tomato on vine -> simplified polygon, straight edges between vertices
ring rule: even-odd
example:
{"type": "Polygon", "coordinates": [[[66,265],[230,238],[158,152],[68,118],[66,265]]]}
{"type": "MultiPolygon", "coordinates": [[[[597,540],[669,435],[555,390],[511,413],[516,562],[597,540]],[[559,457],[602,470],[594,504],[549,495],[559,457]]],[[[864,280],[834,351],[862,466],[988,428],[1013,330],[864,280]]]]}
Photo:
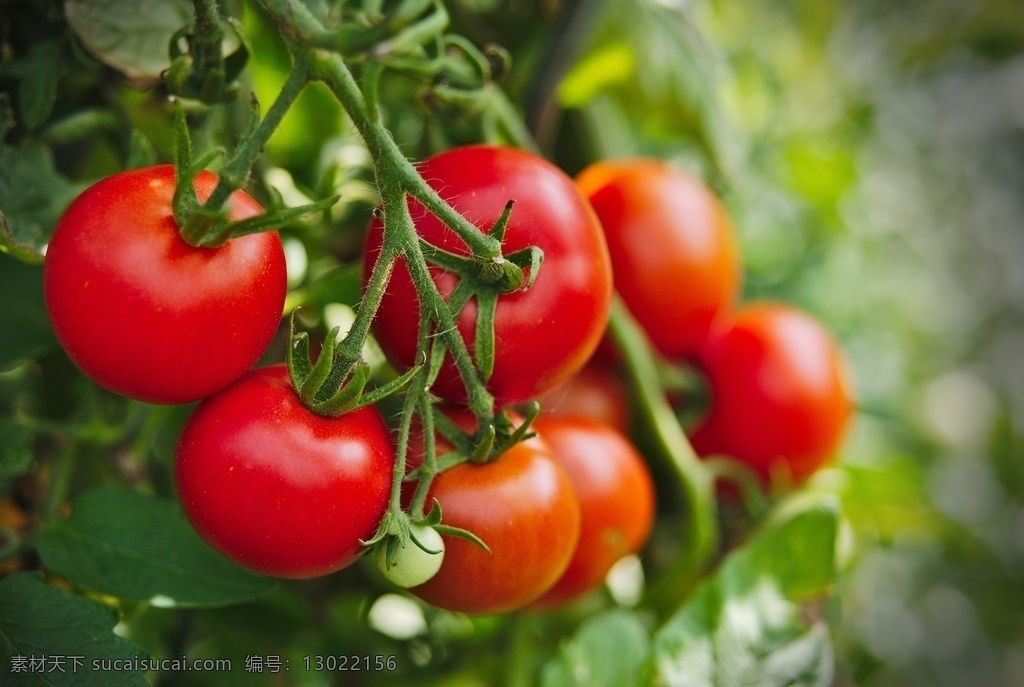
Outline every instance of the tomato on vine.
{"type": "Polygon", "coordinates": [[[568,567],[557,583],[539,599],[537,607],[551,607],[569,602],[598,587],[614,564],[625,555],[637,553],[646,542],[653,525],[655,506],[655,492],[652,478],[642,458],[627,438],[611,427],[590,418],[566,416],[542,416],[532,425],[552,448],[557,461],[569,476],[580,504],[581,518],[579,540],[568,567]]]}
{"type": "Polygon", "coordinates": [[[601,161],[584,169],[575,180],[597,213],[607,239],[617,291],[648,336],[655,349],[670,359],[694,356],[718,313],[735,299],[741,278],[737,242],[727,208],[701,180],[662,161],[643,158],[601,161]]]}
{"type": "Polygon", "coordinates": [[[224,555],[252,570],[279,577],[306,578],[328,574],[353,562],[360,550],[360,540],[370,539],[387,508],[395,455],[389,431],[378,411],[370,405],[334,418],[318,415],[306,408],[294,391],[285,365],[272,365],[251,371],[226,389],[200,403],[182,431],[175,461],[175,482],[185,514],[201,536],[224,555]]]}
{"type": "MultiPolygon", "coordinates": [[[[484,463],[464,462],[438,474],[432,481],[427,497],[440,503],[443,524],[470,531],[485,543],[489,551],[466,539],[445,535],[444,559],[437,574],[423,584],[409,590],[416,596],[437,607],[460,612],[483,614],[507,612],[526,606],[546,592],[562,575],[570,561],[580,533],[580,506],[568,475],[559,466],[548,444],[536,436],[514,445],[494,460],[484,463]]],[[[438,439],[438,452],[451,451],[448,441],[438,439]]],[[[423,460],[421,455],[409,454],[413,465],[423,460]]],[[[456,423],[466,424],[466,417],[455,416],[456,423]]]]}
{"type": "Polygon", "coordinates": [[[771,302],[754,302],[739,308],[722,322],[703,347],[698,360],[705,373],[711,393],[710,411],[693,432],[692,443],[700,455],[726,455],[747,464],[767,482],[774,471],[784,468],[795,483],[802,482],[831,457],[840,443],[854,407],[846,359],[829,332],[814,317],[789,305],[771,302]]]}
{"type": "Polygon", "coordinates": [[[560,386],[536,399],[541,404],[541,411],[544,415],[565,416],[581,416],[593,419],[610,426],[624,434],[630,431],[630,413],[629,400],[622,382],[610,367],[591,361],[576,375],[560,386]]]}
{"type": "MultiPolygon", "coordinates": [[[[485,232],[497,221],[509,200],[515,200],[502,244],[505,255],[536,245],[544,252],[543,266],[531,287],[499,296],[494,325],[495,343],[493,371],[486,383],[498,406],[530,399],[562,383],[582,368],[599,342],[608,317],[612,288],[609,257],[597,218],[570,178],[543,158],[515,148],[476,145],[453,149],[432,157],[417,167],[424,180],[470,222],[485,232]]],[[[390,361],[406,368],[415,362],[419,300],[403,259],[399,259],[372,328],[390,361]]],[[[418,237],[448,252],[465,256],[470,253],[459,237],[418,202],[408,202],[418,237]]],[[[468,393],[449,354],[431,390],[448,401],[465,402],[468,393]]],[[[363,260],[363,275],[367,278],[381,251],[384,224],[374,218],[367,235],[363,260]]],[[[456,326],[472,351],[477,319],[477,302],[471,299],[460,313],[456,326]]],[[[453,292],[458,277],[433,265],[430,275],[446,299],[453,292]]]]}
{"type": "MultiPolygon", "coordinates": [[[[279,326],[287,285],[284,251],[277,233],[267,232],[234,238],[215,248],[196,248],[183,241],[171,211],[176,178],[171,164],[116,173],[87,188],[67,209],[57,224],[46,254],[43,272],[46,307],[58,339],[74,363],[99,385],[126,396],[148,402],[170,404],[194,401],[220,390],[249,370],[265,351],[279,326]]],[[[239,190],[231,196],[231,219],[240,220],[262,213],[258,203],[239,190]]],[[[194,180],[200,201],[208,197],[218,180],[214,174],[202,171],[194,180]]]]}

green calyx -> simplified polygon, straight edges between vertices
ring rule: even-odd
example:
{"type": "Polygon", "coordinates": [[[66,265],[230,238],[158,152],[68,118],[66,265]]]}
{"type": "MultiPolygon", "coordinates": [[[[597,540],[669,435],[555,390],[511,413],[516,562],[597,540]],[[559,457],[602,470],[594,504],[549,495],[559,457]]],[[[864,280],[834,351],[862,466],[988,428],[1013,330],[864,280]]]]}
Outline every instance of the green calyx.
{"type": "Polygon", "coordinates": [[[371,375],[370,367],[358,357],[353,357],[338,346],[339,328],[335,327],[329,332],[315,361],[311,360],[308,332],[295,332],[295,314],[293,310],[289,324],[289,346],[286,356],[286,362],[293,387],[305,406],[313,412],[324,416],[337,417],[356,409],[379,402],[405,386],[420,370],[419,365],[412,368],[396,379],[367,393],[366,387],[371,375]]]}

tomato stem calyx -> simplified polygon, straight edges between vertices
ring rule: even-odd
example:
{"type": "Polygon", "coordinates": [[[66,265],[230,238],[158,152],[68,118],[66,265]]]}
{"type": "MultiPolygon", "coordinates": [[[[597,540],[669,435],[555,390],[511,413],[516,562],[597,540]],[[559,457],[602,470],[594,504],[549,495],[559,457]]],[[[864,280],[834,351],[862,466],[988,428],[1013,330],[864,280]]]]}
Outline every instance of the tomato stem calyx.
{"type": "Polygon", "coordinates": [[[315,362],[311,361],[308,332],[295,332],[295,310],[289,320],[289,345],[286,357],[286,362],[293,387],[305,406],[313,412],[325,416],[339,416],[356,409],[379,402],[402,388],[420,372],[420,366],[415,366],[397,378],[369,392],[364,391],[372,373],[369,365],[360,359],[350,361],[339,351],[338,342],[339,327],[329,331],[315,362]]]}

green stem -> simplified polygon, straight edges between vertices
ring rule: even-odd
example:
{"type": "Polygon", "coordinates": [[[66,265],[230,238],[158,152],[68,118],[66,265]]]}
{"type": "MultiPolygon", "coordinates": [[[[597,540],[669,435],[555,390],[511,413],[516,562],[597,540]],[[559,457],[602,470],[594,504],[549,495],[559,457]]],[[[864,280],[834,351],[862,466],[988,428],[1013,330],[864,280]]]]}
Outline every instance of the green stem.
{"type": "MultiPolygon", "coordinates": [[[[718,543],[713,475],[697,456],[676,419],[661,387],[657,365],[644,333],[617,295],[613,303],[608,329],[624,359],[624,369],[636,394],[641,428],[650,438],[653,448],[652,457],[663,462],[677,479],[677,486],[682,497],[685,540],[683,553],[672,568],[663,575],[664,586],[652,588],[649,595],[653,598],[677,594],[686,588],[679,580],[693,579],[716,552],[718,543]]],[[[676,608],[678,603],[663,607],[676,608]]]]}
{"type": "Polygon", "coordinates": [[[81,443],[73,447],[69,447],[55,454],[51,466],[49,484],[44,509],[42,514],[44,521],[48,522],[56,519],[62,505],[66,501],[77,456],[77,451],[81,449],[81,443]]]}
{"type": "Polygon", "coordinates": [[[233,192],[243,187],[248,179],[252,166],[273,134],[279,127],[285,115],[310,80],[310,65],[308,60],[296,55],[295,62],[276,99],[252,134],[244,138],[220,171],[218,184],[203,205],[204,209],[213,210],[222,207],[233,192]]]}
{"type": "Polygon", "coordinates": [[[194,42],[196,71],[201,74],[206,74],[216,69],[223,69],[222,43],[225,35],[224,23],[220,16],[217,0],[194,0],[195,22],[193,34],[194,42]]]}

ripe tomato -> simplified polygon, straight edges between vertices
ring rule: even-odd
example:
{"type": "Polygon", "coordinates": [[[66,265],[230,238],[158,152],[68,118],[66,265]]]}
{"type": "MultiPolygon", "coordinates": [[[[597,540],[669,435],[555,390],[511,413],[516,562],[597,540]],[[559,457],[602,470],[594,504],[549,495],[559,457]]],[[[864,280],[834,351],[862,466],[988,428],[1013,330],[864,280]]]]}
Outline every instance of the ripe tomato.
{"type": "Polygon", "coordinates": [[[553,416],[540,418],[532,425],[551,446],[559,464],[569,475],[580,503],[581,521],[579,541],[568,568],[559,580],[537,603],[537,607],[548,607],[568,602],[599,586],[615,562],[626,555],[638,552],[646,542],[653,524],[655,499],[653,481],[645,463],[631,443],[621,434],[605,424],[584,417],[553,416]]]}
{"type": "Polygon", "coordinates": [[[629,432],[630,424],[630,408],[623,385],[612,370],[605,366],[591,362],[576,375],[562,385],[538,398],[543,414],[557,416],[581,416],[593,419],[610,426],[625,434],[629,432]]]}
{"type": "MultiPolygon", "coordinates": [[[[528,290],[502,295],[498,301],[495,326],[496,348],[493,372],[487,385],[499,406],[532,398],[560,384],[581,369],[600,339],[609,314],[612,285],[607,249],[597,219],[569,177],[548,162],[532,154],[512,148],[479,145],[452,149],[431,158],[418,167],[423,178],[471,222],[485,231],[493,225],[510,199],[515,200],[503,245],[506,254],[535,245],[544,251],[544,262],[536,281],[528,290]]],[[[374,331],[390,361],[406,368],[414,362],[419,312],[418,299],[404,262],[400,259],[374,323],[374,331]]],[[[409,204],[418,234],[427,241],[455,254],[469,255],[462,241],[416,201],[409,204]]],[[[431,390],[448,401],[464,402],[467,392],[449,355],[431,390]]],[[[375,219],[368,230],[363,260],[363,277],[368,278],[382,246],[383,226],[375,219]]],[[[458,329],[473,352],[477,304],[471,299],[458,318],[458,329]]],[[[432,276],[442,294],[448,297],[457,282],[453,274],[431,267],[432,276]]]]}
{"type": "Polygon", "coordinates": [[[694,355],[717,314],[734,299],[739,287],[740,273],[737,242],[727,210],[710,189],[694,176],[651,158],[596,162],[579,174],[575,182],[592,204],[605,231],[615,277],[615,287],[656,348],[664,356],[677,359],[694,355]]]}
{"type": "Polygon", "coordinates": [[[798,309],[781,303],[759,302],[745,305],[723,321],[703,347],[699,360],[707,376],[711,394],[710,412],[695,430],[692,438],[695,449],[702,455],[723,454],[742,461],[767,480],[775,467],[786,465],[796,483],[803,481],[835,452],[850,417],[853,405],[846,360],[834,340],[818,321],[798,309]]]}
{"type": "MultiPolygon", "coordinates": [[[[56,226],[44,263],[44,298],[57,338],[77,366],[98,384],[123,395],[154,403],[184,403],[206,397],[231,383],[251,367],[266,350],[280,322],[287,285],[284,252],[277,233],[263,233],[236,238],[217,248],[192,248],[180,237],[170,206],[175,186],[173,166],[163,165],[119,173],[97,182],[72,202],[56,226]]],[[[250,196],[238,191],[231,197],[233,219],[245,219],[262,211],[250,196]]],[[[204,172],[196,177],[195,186],[201,200],[209,196],[217,181],[215,174],[204,172]]]]}
{"type": "Polygon", "coordinates": [[[392,441],[384,421],[374,408],[366,407],[335,418],[318,416],[306,408],[293,390],[283,364],[255,369],[221,392],[203,401],[184,425],[175,461],[175,480],[184,512],[199,534],[222,554],[253,570],[278,577],[305,578],[327,574],[352,563],[360,549],[359,539],[370,539],[387,508],[394,460],[392,441]]]}
{"type": "MultiPolygon", "coordinates": [[[[481,538],[490,548],[490,553],[465,539],[444,535],[446,549],[440,569],[429,581],[409,591],[431,604],[452,611],[481,614],[506,612],[528,605],[551,587],[567,568],[580,532],[580,507],[568,475],[559,467],[549,446],[537,436],[514,446],[495,460],[485,464],[463,463],[440,474],[435,478],[428,493],[428,503],[436,498],[441,506],[443,524],[466,529],[481,538]]],[[[451,450],[445,441],[439,439],[439,451],[451,450]]],[[[414,465],[423,458],[410,455],[414,465]]]]}

